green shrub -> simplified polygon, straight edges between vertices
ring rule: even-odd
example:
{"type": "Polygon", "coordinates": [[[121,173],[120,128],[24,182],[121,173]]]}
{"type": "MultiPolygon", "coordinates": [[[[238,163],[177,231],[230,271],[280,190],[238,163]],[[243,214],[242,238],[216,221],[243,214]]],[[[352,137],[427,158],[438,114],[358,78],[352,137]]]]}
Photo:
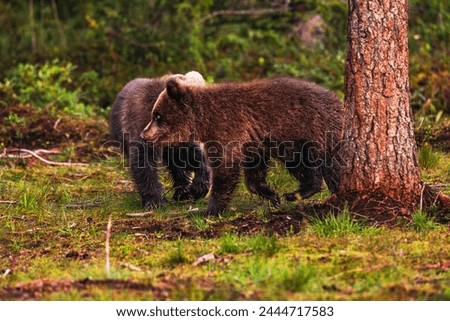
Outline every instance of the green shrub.
{"type": "Polygon", "coordinates": [[[9,71],[6,80],[0,83],[0,92],[5,96],[7,101],[15,101],[37,107],[41,109],[46,108],[54,113],[63,112],[75,116],[85,117],[93,115],[96,108],[93,102],[96,95],[98,78],[95,72],[90,72],[82,73],[78,79],[74,79],[74,71],[76,67],[70,63],[62,63],[55,59],[54,61],[43,64],[20,64],[15,68],[9,71]],[[86,88],[85,93],[82,89],[86,88]]]}

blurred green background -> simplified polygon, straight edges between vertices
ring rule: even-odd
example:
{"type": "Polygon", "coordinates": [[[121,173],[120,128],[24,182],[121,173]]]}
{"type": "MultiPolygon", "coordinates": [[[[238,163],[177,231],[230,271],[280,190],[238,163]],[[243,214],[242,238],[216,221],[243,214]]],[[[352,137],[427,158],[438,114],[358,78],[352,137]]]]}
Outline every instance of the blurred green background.
{"type": "MultiPolygon", "coordinates": [[[[346,42],[347,0],[223,0],[219,1],[207,0],[182,1],[150,0],[121,1],[117,0],[84,1],[28,0],[28,1],[0,1],[0,109],[13,104],[30,104],[34,108],[44,108],[51,113],[65,113],[81,117],[105,113],[120,89],[129,80],[140,76],[151,77],[172,73],[184,73],[190,70],[198,70],[210,81],[246,80],[276,75],[293,75],[319,83],[343,96],[343,89],[346,42]]],[[[434,119],[439,118],[449,112],[450,89],[449,84],[450,2],[446,0],[410,0],[410,59],[411,103],[416,113],[434,119]]],[[[4,115],[10,123],[20,122],[13,112],[4,115]]]]}

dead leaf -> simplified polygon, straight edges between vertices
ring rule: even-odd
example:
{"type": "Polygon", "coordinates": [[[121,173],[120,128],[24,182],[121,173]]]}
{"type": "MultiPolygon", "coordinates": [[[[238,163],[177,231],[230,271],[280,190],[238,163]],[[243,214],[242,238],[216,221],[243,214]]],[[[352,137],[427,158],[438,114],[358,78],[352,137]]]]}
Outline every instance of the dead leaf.
{"type": "Polygon", "coordinates": [[[120,265],[123,266],[121,267],[127,268],[132,271],[134,271],[141,272],[142,270],[142,269],[132,264],[128,263],[124,263],[120,265]]]}
{"type": "Polygon", "coordinates": [[[213,252],[206,254],[198,258],[197,259],[192,265],[193,266],[199,266],[204,264],[209,261],[215,260],[216,258],[216,257],[213,252]]]}
{"type": "Polygon", "coordinates": [[[446,271],[450,270],[450,261],[445,261],[441,262],[428,264],[424,267],[421,269],[426,270],[433,269],[437,269],[441,270],[446,271]]]}

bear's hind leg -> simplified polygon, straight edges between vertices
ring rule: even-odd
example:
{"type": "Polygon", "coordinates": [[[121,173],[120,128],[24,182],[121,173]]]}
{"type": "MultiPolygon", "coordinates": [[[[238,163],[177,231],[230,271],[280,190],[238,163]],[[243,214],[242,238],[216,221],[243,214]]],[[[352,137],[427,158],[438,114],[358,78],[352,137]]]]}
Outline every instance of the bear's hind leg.
{"type": "Polygon", "coordinates": [[[307,144],[302,146],[302,153],[297,152],[290,156],[294,159],[290,161],[285,160],[285,167],[291,175],[299,181],[299,189],[290,193],[283,195],[287,201],[296,201],[299,196],[302,200],[308,198],[321,191],[322,183],[322,173],[319,167],[308,159],[309,155],[308,154],[307,144]]]}
{"type": "Polygon", "coordinates": [[[213,168],[213,180],[211,189],[211,193],[208,202],[208,206],[205,212],[206,215],[217,215],[225,210],[230,202],[235,188],[238,182],[239,176],[239,166],[234,166],[230,168],[224,167],[226,166],[222,166],[217,168],[213,168]]]}
{"type": "Polygon", "coordinates": [[[268,159],[261,156],[252,155],[252,163],[247,163],[244,170],[245,177],[245,181],[246,185],[250,192],[251,192],[269,200],[273,206],[278,207],[280,204],[280,198],[278,194],[267,184],[266,179],[267,174],[268,170],[268,159]]]}
{"type": "Polygon", "coordinates": [[[320,170],[317,168],[307,168],[303,167],[291,168],[288,167],[287,169],[291,175],[297,179],[300,184],[299,189],[290,193],[285,194],[284,196],[287,201],[293,201],[297,200],[299,195],[303,199],[308,198],[321,191],[322,181],[322,176],[320,170]]]}

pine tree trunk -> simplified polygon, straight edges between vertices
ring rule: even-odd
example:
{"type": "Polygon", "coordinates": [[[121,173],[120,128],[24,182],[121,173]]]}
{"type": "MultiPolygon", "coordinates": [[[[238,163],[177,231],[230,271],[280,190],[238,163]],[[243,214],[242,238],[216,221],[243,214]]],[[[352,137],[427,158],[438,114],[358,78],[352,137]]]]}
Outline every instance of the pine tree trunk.
{"type": "Polygon", "coordinates": [[[408,216],[419,203],[422,190],[420,180],[413,126],[413,116],[409,102],[408,53],[408,0],[349,0],[348,37],[348,46],[345,75],[345,91],[343,139],[347,142],[343,157],[347,166],[342,172],[339,196],[348,199],[371,199],[388,206],[395,204],[397,214],[408,216]]]}

